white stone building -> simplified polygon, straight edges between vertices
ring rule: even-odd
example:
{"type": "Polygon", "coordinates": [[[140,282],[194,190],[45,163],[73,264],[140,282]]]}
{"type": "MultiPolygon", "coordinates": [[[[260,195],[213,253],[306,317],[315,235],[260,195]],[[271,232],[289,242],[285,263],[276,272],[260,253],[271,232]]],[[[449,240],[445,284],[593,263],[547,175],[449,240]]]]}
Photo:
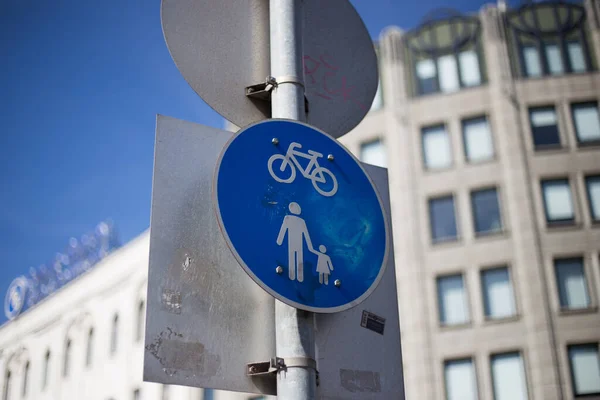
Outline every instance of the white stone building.
{"type": "Polygon", "coordinates": [[[232,400],[261,399],[256,396],[246,395],[148,383],[142,382],[143,340],[149,245],[149,234],[145,232],[124,246],[115,250],[84,274],[49,296],[23,314],[0,327],[0,361],[2,400],[30,399],[65,400],[83,399],[90,400],[232,400]]]}

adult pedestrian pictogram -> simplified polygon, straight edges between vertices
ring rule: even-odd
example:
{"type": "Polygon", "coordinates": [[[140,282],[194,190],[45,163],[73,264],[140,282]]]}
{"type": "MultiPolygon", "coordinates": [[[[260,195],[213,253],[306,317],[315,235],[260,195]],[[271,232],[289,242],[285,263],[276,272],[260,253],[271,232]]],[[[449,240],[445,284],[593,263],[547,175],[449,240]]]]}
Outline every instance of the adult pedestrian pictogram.
{"type": "Polygon", "coordinates": [[[316,270],[319,274],[319,283],[328,285],[328,278],[333,268],[331,258],[325,254],[326,250],[326,245],[320,245],[318,251],[314,249],[306,223],[299,215],[301,214],[301,208],[298,203],[292,202],[289,206],[290,215],[285,216],[276,241],[278,245],[282,245],[287,234],[289,279],[293,280],[297,279],[299,283],[304,281],[304,262],[303,243],[305,242],[310,252],[317,256],[316,266],[316,270]]]}
{"type": "Polygon", "coordinates": [[[306,124],[284,120],[270,120],[252,125],[241,131],[226,145],[219,159],[215,173],[214,193],[217,218],[228,245],[244,270],[265,290],[282,301],[295,307],[318,312],[338,312],[361,302],[375,289],[383,273],[389,244],[387,223],[379,196],[359,162],[333,138],[306,124]]]}

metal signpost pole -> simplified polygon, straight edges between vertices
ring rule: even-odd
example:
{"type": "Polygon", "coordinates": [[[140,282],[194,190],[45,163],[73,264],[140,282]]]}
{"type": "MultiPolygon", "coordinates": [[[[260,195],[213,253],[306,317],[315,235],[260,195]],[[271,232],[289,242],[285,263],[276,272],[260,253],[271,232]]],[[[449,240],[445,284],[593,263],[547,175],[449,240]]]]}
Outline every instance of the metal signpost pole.
{"type": "MultiPolygon", "coordinates": [[[[270,0],[270,44],[271,74],[276,80],[276,86],[271,95],[272,118],[284,118],[305,121],[306,117],[303,77],[302,42],[302,0],[270,0]]],[[[277,391],[279,399],[290,400],[313,400],[316,395],[316,385],[314,325],[314,317],[313,313],[297,309],[276,300],[275,312],[276,328],[276,356],[287,360],[286,367],[280,370],[277,377],[277,391]]]]}

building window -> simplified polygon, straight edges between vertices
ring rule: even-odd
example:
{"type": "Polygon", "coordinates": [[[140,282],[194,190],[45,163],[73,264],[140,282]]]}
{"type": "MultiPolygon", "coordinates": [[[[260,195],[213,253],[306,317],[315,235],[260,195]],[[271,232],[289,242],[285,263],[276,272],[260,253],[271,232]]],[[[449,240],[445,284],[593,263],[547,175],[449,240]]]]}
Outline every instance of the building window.
{"type": "Polygon", "coordinates": [[[430,59],[425,59],[417,62],[415,66],[416,74],[418,85],[419,94],[427,94],[434,93],[438,91],[437,73],[437,69],[434,61],[430,59]]]}
{"type": "Polygon", "coordinates": [[[113,319],[111,331],[110,344],[110,354],[113,355],[115,354],[118,348],[118,330],[119,320],[118,315],[115,315],[113,319]]]}
{"type": "Polygon", "coordinates": [[[545,209],[546,219],[549,224],[556,224],[573,223],[575,218],[574,209],[569,182],[568,179],[556,179],[552,180],[545,180],[541,182],[545,209]]]}
{"type": "Polygon", "coordinates": [[[451,241],[456,240],[458,236],[454,205],[454,200],[453,195],[429,199],[429,208],[431,232],[433,242],[451,241]]]}
{"type": "Polygon", "coordinates": [[[139,302],[137,313],[136,334],[136,341],[141,341],[144,333],[145,323],[145,303],[143,300],[139,302]]]}
{"type": "Polygon", "coordinates": [[[600,142],[600,117],[597,102],[589,102],[585,103],[571,104],[571,109],[576,133],[579,144],[592,144],[590,143],[599,144],[600,142]]]}
{"type": "Polygon", "coordinates": [[[527,400],[528,396],[524,365],[520,353],[516,352],[508,353],[498,354],[491,356],[492,375],[494,395],[494,400],[527,400]]]}
{"type": "Polygon", "coordinates": [[[545,148],[555,148],[560,146],[560,139],[556,113],[554,107],[542,107],[538,108],[531,108],[529,111],[531,131],[532,131],[534,146],[537,151],[545,148]]]}
{"type": "Polygon", "coordinates": [[[600,175],[596,176],[589,176],[585,178],[587,193],[591,216],[592,220],[597,222],[600,221],[600,175]]]}
{"type": "Polygon", "coordinates": [[[480,31],[480,23],[477,18],[465,17],[453,14],[449,14],[435,20],[427,21],[419,27],[405,35],[405,40],[413,68],[414,77],[413,90],[416,95],[423,95],[440,92],[445,93],[454,92],[463,88],[481,85],[484,80],[481,65],[481,52],[479,43],[480,31]]]}
{"type": "Polygon", "coordinates": [[[23,378],[22,387],[22,397],[25,398],[27,397],[30,367],[30,363],[31,362],[27,361],[24,368],[23,378]]]}
{"type": "MultiPolygon", "coordinates": [[[[566,73],[577,73],[586,72],[588,68],[582,47],[582,43],[578,40],[571,40],[566,47],[565,52],[558,43],[548,42],[541,43],[544,51],[541,55],[537,46],[532,44],[522,44],[521,49],[523,64],[523,74],[527,77],[538,77],[542,75],[562,75],[566,73]]],[[[523,42],[529,41],[524,38],[523,42]]]]}
{"type": "Polygon", "coordinates": [[[495,188],[488,189],[471,192],[471,200],[473,213],[475,232],[478,234],[490,234],[500,232],[502,229],[502,225],[501,216],[497,192],[495,188]]]}
{"type": "Polygon", "coordinates": [[[544,43],[545,52],[548,68],[549,73],[553,75],[560,75],[564,74],[565,70],[564,66],[561,52],[558,43],[544,43]]]}
{"type": "Polygon", "coordinates": [[[494,155],[494,149],[492,136],[488,121],[485,117],[462,120],[463,139],[466,157],[467,161],[473,163],[487,161],[493,159],[494,155]]]}
{"type": "Polygon", "coordinates": [[[86,355],[85,362],[88,367],[92,365],[93,359],[93,353],[94,333],[94,329],[90,328],[88,332],[87,342],[86,349],[86,355]]]}
{"type": "Polygon", "coordinates": [[[579,257],[578,258],[556,259],[554,262],[561,309],[569,310],[584,309],[590,307],[590,302],[585,275],[583,258],[579,257]]]}
{"type": "Polygon", "coordinates": [[[461,274],[437,277],[438,304],[439,310],[440,323],[448,326],[465,324],[469,322],[469,311],[467,303],[467,298],[463,281],[463,277],[461,274]]]}
{"type": "Polygon", "coordinates": [[[522,45],[521,49],[524,65],[524,75],[530,77],[537,77],[542,75],[542,69],[540,61],[538,48],[534,45],[526,44],[522,45]]]}
{"type": "Polygon", "coordinates": [[[444,362],[444,369],[446,393],[446,400],[476,400],[478,399],[476,379],[472,359],[453,360],[444,362]]]}
{"type": "Polygon", "coordinates": [[[425,167],[432,170],[437,169],[442,169],[450,167],[452,163],[452,154],[449,136],[443,124],[437,126],[429,127],[422,129],[422,138],[423,152],[425,167]]]}
{"type": "Polygon", "coordinates": [[[572,40],[567,43],[567,48],[568,56],[570,60],[571,68],[572,72],[577,73],[585,72],[588,70],[587,63],[583,48],[582,43],[577,40],[572,40]]]}
{"type": "Polygon", "coordinates": [[[387,159],[386,155],[385,148],[382,141],[378,139],[367,143],[362,143],[360,151],[360,157],[361,161],[369,164],[385,168],[387,167],[387,159]]]}
{"type": "Polygon", "coordinates": [[[462,86],[465,87],[477,86],[481,84],[482,80],[481,73],[479,65],[479,56],[475,50],[467,50],[459,53],[458,58],[458,63],[460,67],[460,78],[462,86]]]}
{"type": "Polygon", "coordinates": [[[520,52],[521,68],[523,76],[530,77],[538,77],[544,75],[561,75],[567,73],[579,73],[591,70],[591,65],[585,30],[585,9],[579,5],[554,2],[543,4],[527,4],[509,13],[507,18],[509,25],[512,29],[511,34],[515,41],[520,52]]]}
{"type": "Polygon", "coordinates": [[[3,400],[10,400],[11,388],[12,379],[12,375],[10,370],[7,370],[5,377],[4,387],[3,394],[3,400]]]}
{"type": "Polygon", "coordinates": [[[51,355],[50,350],[47,350],[44,361],[42,376],[42,390],[43,390],[47,387],[48,383],[49,371],[50,367],[51,355]]]}
{"type": "Polygon", "coordinates": [[[70,339],[69,338],[66,342],[65,347],[63,365],[63,376],[66,377],[69,375],[70,369],[71,347],[71,343],[72,344],[70,339]]]}
{"type": "Polygon", "coordinates": [[[453,92],[459,90],[460,86],[458,71],[458,62],[456,55],[452,54],[442,56],[437,59],[438,79],[440,91],[445,92],[453,92]]]}
{"type": "Polygon", "coordinates": [[[481,281],[483,296],[485,317],[491,319],[497,319],[508,318],[516,315],[516,309],[512,285],[507,267],[496,268],[485,270],[481,272],[481,281]]]}
{"type": "Polygon", "coordinates": [[[573,345],[568,346],[568,353],[574,394],[575,396],[600,395],[600,360],[598,347],[598,343],[589,344],[573,345]]]}

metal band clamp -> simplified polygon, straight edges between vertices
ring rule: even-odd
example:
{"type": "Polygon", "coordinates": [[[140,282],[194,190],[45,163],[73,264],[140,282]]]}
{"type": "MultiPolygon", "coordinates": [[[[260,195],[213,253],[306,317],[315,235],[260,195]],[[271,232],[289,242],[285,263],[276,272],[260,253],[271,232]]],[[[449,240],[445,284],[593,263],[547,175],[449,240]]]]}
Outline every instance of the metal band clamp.
{"type": "Polygon", "coordinates": [[[305,368],[317,371],[316,366],[317,368],[316,359],[305,357],[298,357],[282,358],[276,357],[267,362],[260,362],[247,364],[247,376],[258,376],[268,374],[274,374],[282,370],[289,368],[305,368]]]}
{"type": "Polygon", "coordinates": [[[286,76],[276,77],[278,78],[273,78],[276,83],[275,87],[276,86],[283,83],[291,83],[296,84],[304,88],[304,84],[303,80],[296,76],[290,75],[284,75],[286,76]]]}

